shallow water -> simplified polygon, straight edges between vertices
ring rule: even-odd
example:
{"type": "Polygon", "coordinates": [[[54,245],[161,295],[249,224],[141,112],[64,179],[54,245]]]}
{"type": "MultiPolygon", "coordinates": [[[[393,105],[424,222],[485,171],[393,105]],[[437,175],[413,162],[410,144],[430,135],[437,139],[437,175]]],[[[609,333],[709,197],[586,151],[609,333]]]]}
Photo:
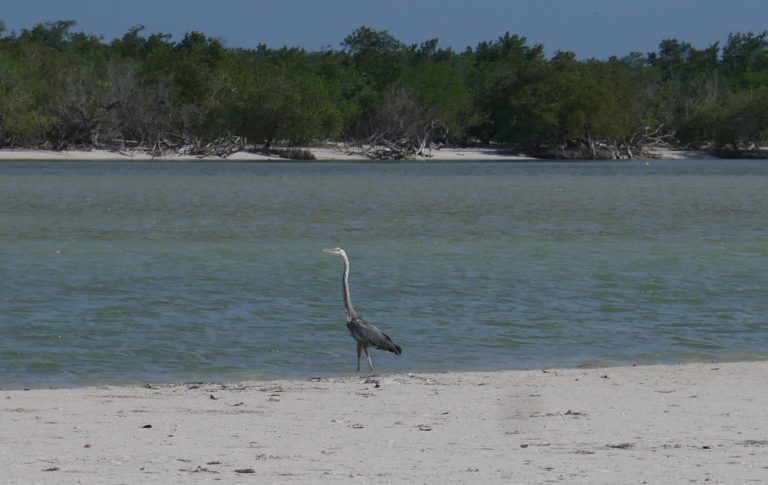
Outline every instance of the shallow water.
{"type": "Polygon", "coordinates": [[[323,247],[343,246],[350,256],[352,297],[357,309],[404,348],[401,357],[374,350],[373,362],[381,372],[468,370],[768,358],[768,161],[699,161],[602,163],[226,163],[0,162],[0,387],[69,386],[87,384],[274,378],[350,374],[355,368],[355,345],[345,329],[340,284],[342,260],[320,252],[323,247]]]}

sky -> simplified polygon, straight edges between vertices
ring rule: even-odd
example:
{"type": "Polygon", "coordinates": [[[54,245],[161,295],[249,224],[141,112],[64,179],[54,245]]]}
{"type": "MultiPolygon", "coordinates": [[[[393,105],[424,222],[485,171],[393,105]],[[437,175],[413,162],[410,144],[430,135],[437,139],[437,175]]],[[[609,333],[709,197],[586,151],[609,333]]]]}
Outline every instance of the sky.
{"type": "Polygon", "coordinates": [[[460,51],[484,41],[492,41],[508,32],[526,37],[529,45],[543,44],[548,56],[559,50],[575,52],[579,58],[605,58],[637,52],[654,52],[663,39],[674,38],[704,49],[715,42],[725,43],[730,33],[761,32],[768,29],[768,0],[19,0],[1,0],[0,19],[5,23],[6,33],[17,32],[46,21],[75,20],[78,24],[73,30],[101,36],[108,42],[138,25],[144,25],[147,33],[169,33],[176,42],[192,30],[221,40],[229,47],[253,48],[262,43],[273,48],[287,46],[309,50],[338,49],[346,36],[361,26],[387,31],[400,41],[410,45],[438,37],[440,47],[460,51]]]}

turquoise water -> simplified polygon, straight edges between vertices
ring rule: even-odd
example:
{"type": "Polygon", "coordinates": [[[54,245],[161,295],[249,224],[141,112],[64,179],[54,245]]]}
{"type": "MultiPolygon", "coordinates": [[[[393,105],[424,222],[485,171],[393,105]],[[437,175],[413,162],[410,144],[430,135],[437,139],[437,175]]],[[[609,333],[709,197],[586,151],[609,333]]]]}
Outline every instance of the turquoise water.
{"type": "Polygon", "coordinates": [[[605,163],[224,163],[0,162],[0,387],[31,387],[349,375],[355,370],[355,344],[345,329],[340,283],[342,260],[320,252],[323,247],[343,246],[351,257],[351,294],[357,309],[404,348],[401,356],[373,351],[374,364],[380,372],[472,370],[768,358],[768,162],[706,160],[605,163]]]}

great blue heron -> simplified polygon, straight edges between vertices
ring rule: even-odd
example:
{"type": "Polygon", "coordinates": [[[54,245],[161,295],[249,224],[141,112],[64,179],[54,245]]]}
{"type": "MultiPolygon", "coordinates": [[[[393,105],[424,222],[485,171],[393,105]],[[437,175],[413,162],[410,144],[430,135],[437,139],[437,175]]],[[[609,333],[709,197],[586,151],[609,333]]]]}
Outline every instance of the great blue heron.
{"type": "Polygon", "coordinates": [[[357,343],[357,370],[359,373],[361,352],[365,352],[372,373],[374,370],[370,356],[367,349],[372,346],[379,349],[395,353],[397,355],[401,355],[401,347],[393,343],[390,337],[373,325],[368,323],[353,308],[350,296],[348,280],[350,267],[348,258],[344,250],[340,248],[324,249],[325,253],[341,256],[344,263],[344,269],[342,281],[343,296],[347,325],[348,330],[357,343]]]}

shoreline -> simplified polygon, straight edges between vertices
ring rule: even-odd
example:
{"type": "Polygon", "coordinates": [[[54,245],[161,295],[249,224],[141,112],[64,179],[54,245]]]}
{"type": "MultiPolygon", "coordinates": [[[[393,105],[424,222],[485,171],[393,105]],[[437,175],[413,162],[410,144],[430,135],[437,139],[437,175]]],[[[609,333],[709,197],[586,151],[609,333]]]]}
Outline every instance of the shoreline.
{"type": "MultiPolygon", "coordinates": [[[[0,149],[0,161],[130,161],[145,162],[149,161],[186,162],[198,161],[203,162],[219,161],[242,162],[298,162],[302,160],[293,160],[275,155],[268,155],[243,151],[234,153],[226,157],[212,156],[201,156],[170,154],[156,157],[144,152],[124,153],[105,150],[67,150],[61,151],[26,149],[0,149]]],[[[494,161],[505,162],[528,161],[555,161],[551,159],[538,158],[504,149],[480,148],[443,148],[431,151],[431,156],[402,160],[374,160],[359,154],[332,147],[296,147],[301,150],[309,150],[316,158],[308,162],[337,161],[368,162],[443,162],[466,161],[494,161]]],[[[717,159],[707,152],[669,149],[655,151],[653,160],[717,159]]],[[[574,162],[596,160],[584,159],[570,160],[574,162]]]]}
{"type": "Polygon", "coordinates": [[[195,483],[221,480],[225,483],[467,483],[680,483],[684,482],[731,483],[762,481],[768,472],[768,361],[754,362],[513,371],[365,376],[229,383],[0,391],[0,431],[5,445],[0,457],[5,483],[195,483]]]}
{"type": "MultiPolygon", "coordinates": [[[[251,162],[298,162],[302,160],[293,160],[276,155],[269,155],[243,151],[234,153],[226,157],[212,156],[199,156],[171,154],[156,157],[143,152],[137,152],[128,154],[105,150],[63,150],[65,151],[13,149],[14,150],[0,150],[0,161],[167,161],[188,162],[195,161],[208,162],[212,161],[251,162]]],[[[519,154],[512,154],[504,150],[482,149],[442,149],[433,151],[433,156],[404,160],[390,160],[394,161],[422,161],[426,162],[457,161],[467,160],[478,161],[531,161],[539,159],[519,154]]],[[[335,161],[378,162],[361,154],[330,147],[296,147],[300,150],[307,150],[313,154],[316,160],[306,160],[310,162],[335,161]]]]}

